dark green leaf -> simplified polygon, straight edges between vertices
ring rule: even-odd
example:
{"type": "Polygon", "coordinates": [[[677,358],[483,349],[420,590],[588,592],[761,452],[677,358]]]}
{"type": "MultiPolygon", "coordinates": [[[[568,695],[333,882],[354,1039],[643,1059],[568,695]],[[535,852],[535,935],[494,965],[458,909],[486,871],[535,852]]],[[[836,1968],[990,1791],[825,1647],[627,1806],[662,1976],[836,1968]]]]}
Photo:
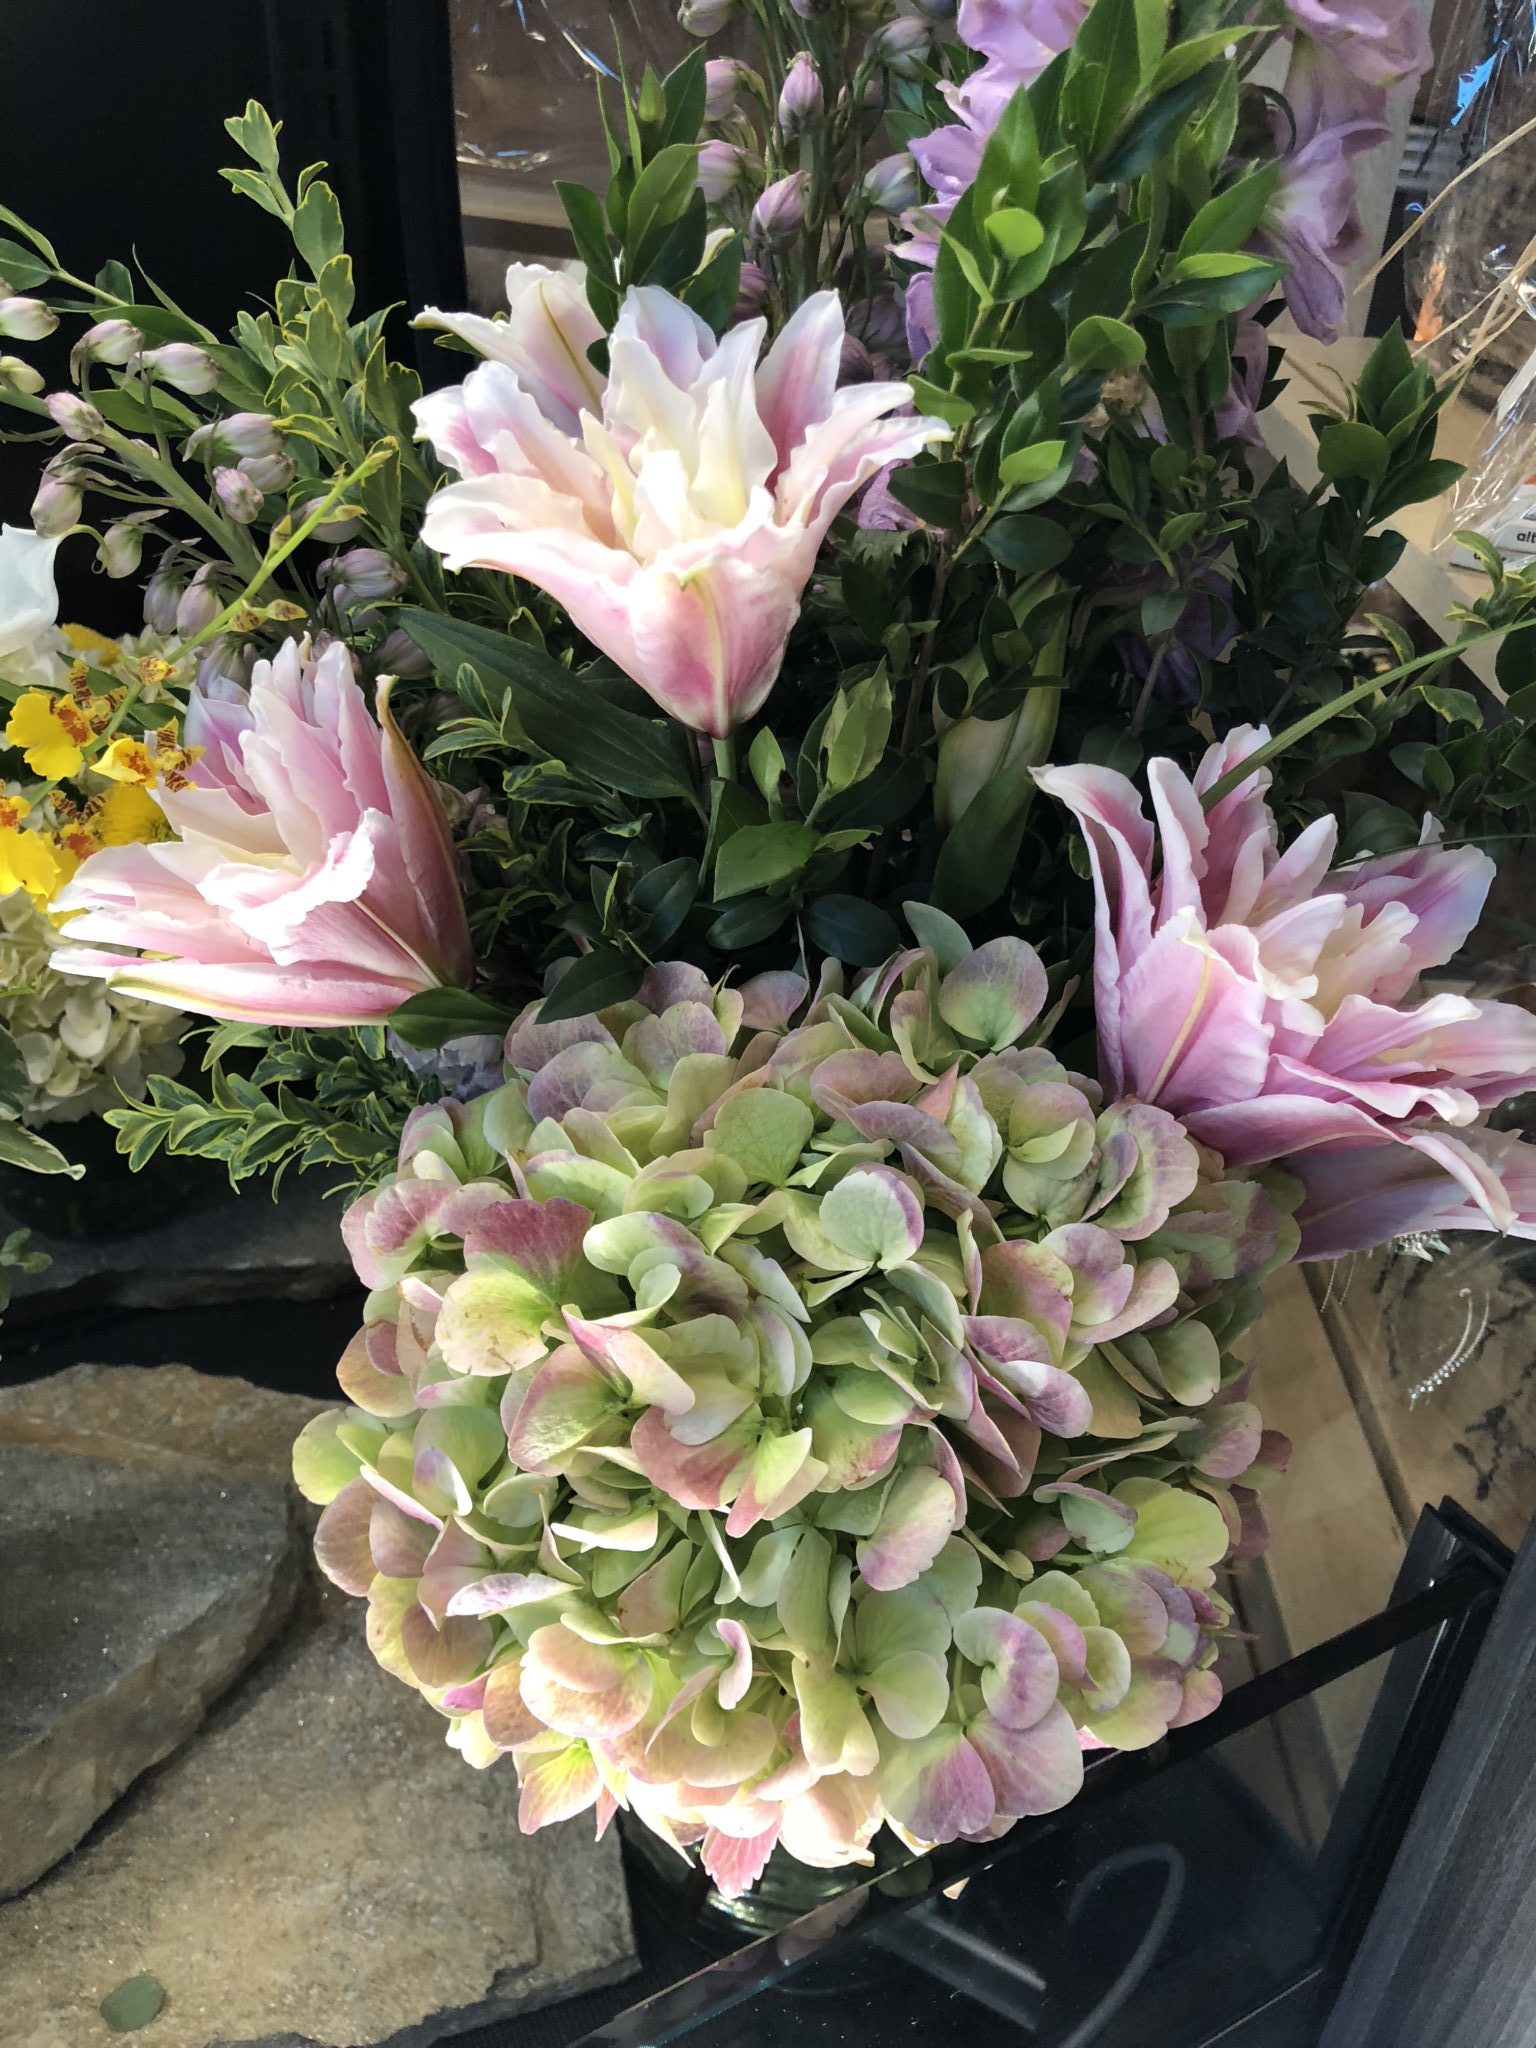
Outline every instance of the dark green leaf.
{"type": "Polygon", "coordinates": [[[956,527],[960,523],[967,470],[963,461],[951,459],[908,463],[897,468],[891,475],[889,486],[892,496],[931,526],[944,530],[956,527]]]}
{"type": "Polygon", "coordinates": [[[1015,769],[1004,769],[989,778],[946,839],[938,860],[931,894],[934,906],[959,919],[976,913],[996,901],[1007,888],[1018,853],[1034,788],[1033,780],[1015,769]]]}
{"type": "Polygon", "coordinates": [[[645,923],[636,937],[652,952],[664,947],[680,927],[696,899],[699,883],[698,862],[690,857],[682,857],[659,865],[640,878],[631,891],[631,904],[642,916],[645,923]]]}
{"type": "Polygon", "coordinates": [[[1058,566],[1071,551],[1072,538],[1065,528],[1050,518],[1026,514],[1015,514],[996,517],[983,531],[982,545],[1003,566],[1017,573],[1043,572],[1058,566]]]}
{"type": "Polygon", "coordinates": [[[783,926],[790,917],[793,906],[788,898],[755,894],[731,903],[715,920],[708,930],[709,943],[723,953],[734,954],[765,941],[783,926]]]}
{"type": "Polygon", "coordinates": [[[454,1037],[506,1032],[514,1020],[514,1013],[488,997],[466,990],[442,988],[422,992],[395,1009],[389,1020],[390,1028],[410,1046],[422,1049],[435,1049],[454,1037]]]}
{"type": "Polygon", "coordinates": [[[885,911],[859,897],[839,894],[820,897],[806,906],[801,921],[807,940],[827,956],[854,966],[876,966],[899,948],[902,939],[895,923],[885,911]]]}
{"type": "Polygon", "coordinates": [[[787,821],[744,827],[725,839],[717,854],[712,895],[717,902],[767,887],[798,874],[815,854],[820,836],[807,825],[787,821]]]}
{"type": "Polygon", "coordinates": [[[1318,435],[1318,464],[1321,475],[1333,483],[1354,478],[1374,483],[1384,475],[1389,457],[1386,439],[1378,430],[1361,422],[1338,421],[1325,426],[1318,435]]]}
{"type": "Polygon", "coordinates": [[[539,1011],[538,1022],[547,1023],[583,1016],[627,1000],[636,992],[645,971],[642,963],[601,945],[575,960],[562,974],[539,1011]]]}

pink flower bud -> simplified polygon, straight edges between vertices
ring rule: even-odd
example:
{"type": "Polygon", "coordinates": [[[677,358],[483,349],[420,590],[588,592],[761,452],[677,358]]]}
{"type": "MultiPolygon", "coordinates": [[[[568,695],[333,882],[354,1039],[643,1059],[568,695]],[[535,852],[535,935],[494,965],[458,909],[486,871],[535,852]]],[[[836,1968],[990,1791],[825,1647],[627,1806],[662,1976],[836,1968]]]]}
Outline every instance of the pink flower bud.
{"type": "Polygon", "coordinates": [[[143,597],[143,610],[146,627],[164,636],[169,636],[176,631],[178,602],[185,587],[185,579],[175,573],[168,553],[161,560],[146,585],[143,597]]]}
{"type": "Polygon", "coordinates": [[[749,66],[734,58],[709,59],[705,68],[706,85],[705,120],[711,122],[720,122],[729,119],[737,110],[742,96],[751,94],[755,86],[758,95],[763,91],[761,78],[749,66]]]}
{"type": "Polygon", "coordinates": [[[42,340],[58,327],[58,317],[45,302],[34,298],[14,296],[0,298],[0,337],[28,341],[42,340]]]}
{"type": "Polygon", "coordinates": [[[798,135],[818,128],[824,118],[825,100],[821,77],[809,52],[801,50],[795,58],[788,71],[778,104],[778,121],[785,134],[798,135]]]}
{"type": "Polygon", "coordinates": [[[82,492],[77,486],[62,478],[45,474],[31,505],[32,524],[36,532],[45,539],[59,538],[79,523],[83,502],[82,492]]]}
{"type": "Polygon", "coordinates": [[[255,483],[237,467],[220,466],[215,468],[213,475],[214,491],[219,503],[229,518],[241,525],[249,525],[259,516],[262,505],[262,493],[255,483]]]}
{"type": "Polygon", "coordinates": [[[180,597],[176,610],[175,631],[184,638],[193,637],[212,623],[223,609],[223,601],[210,579],[210,568],[206,566],[199,569],[180,597]]]}
{"type": "Polygon", "coordinates": [[[186,451],[188,455],[222,455],[230,459],[274,455],[282,452],[282,444],[273,416],[254,412],[238,412],[200,426],[187,438],[186,451]]]}
{"type": "Polygon", "coordinates": [[[737,12],[738,0],[682,0],[678,14],[679,23],[686,32],[702,39],[711,36],[729,24],[737,12]]]}
{"type": "Polygon", "coordinates": [[[748,177],[753,161],[743,149],[721,140],[713,139],[702,144],[699,154],[697,175],[699,189],[710,203],[719,203],[735,191],[748,177]]]}
{"type": "Polygon", "coordinates": [[[214,390],[219,376],[218,367],[206,350],[186,342],[173,342],[141,353],[131,366],[147,371],[186,395],[204,395],[214,390]]]}
{"type": "Polygon", "coordinates": [[[733,325],[763,313],[772,295],[772,281],[767,272],[757,264],[745,260],[741,266],[737,298],[732,317],[733,325]]]}
{"type": "Polygon", "coordinates": [[[811,183],[808,172],[798,171],[777,180],[764,191],[753,210],[749,229],[757,240],[770,246],[782,245],[792,240],[804,230],[811,183]]]}
{"type": "Polygon", "coordinates": [[[426,679],[433,673],[430,661],[403,630],[397,628],[388,634],[371,658],[376,673],[395,676],[400,681],[417,681],[426,679]]]}
{"type": "Polygon", "coordinates": [[[889,213],[898,213],[914,205],[920,196],[921,190],[916,164],[909,154],[901,152],[879,160],[866,174],[861,188],[866,202],[870,207],[889,213]]]}
{"type": "Polygon", "coordinates": [[[132,521],[116,522],[105,531],[98,553],[98,559],[108,578],[119,580],[135,574],[140,565],[144,539],[142,527],[132,521]]]}
{"type": "MultiPolygon", "coordinates": [[[[326,544],[339,544],[355,537],[360,530],[360,522],[355,518],[344,518],[323,523],[313,529],[313,538],[326,544]]],[[[293,516],[301,522],[312,515],[324,501],[319,496],[307,500],[297,507],[293,516]]]]}
{"type": "Polygon", "coordinates": [[[405,584],[405,574],[389,555],[376,548],[352,548],[321,567],[318,579],[328,586],[338,609],[348,611],[395,596],[405,584]]]}
{"type": "Polygon", "coordinates": [[[915,78],[920,75],[930,47],[930,31],[924,22],[909,18],[898,18],[884,24],[870,39],[866,49],[869,60],[899,77],[915,78]]]}
{"type": "Polygon", "coordinates": [[[840,354],[838,381],[840,385],[871,382],[874,374],[873,360],[867,347],[854,335],[845,333],[840,354]]]}
{"type": "Polygon", "coordinates": [[[42,374],[22,359],[13,355],[0,355],[0,388],[16,391],[33,397],[44,388],[45,380],[42,374]]]}
{"type": "Polygon", "coordinates": [[[286,490],[297,474],[296,466],[287,455],[276,455],[247,457],[239,461],[238,468],[264,495],[286,490]]]}
{"type": "Polygon", "coordinates": [[[90,441],[104,430],[105,422],[99,410],[87,400],[72,392],[59,392],[49,396],[46,401],[47,408],[54,421],[73,442],[90,441]]]}
{"type": "Polygon", "coordinates": [[[138,328],[124,319],[111,319],[92,326],[75,344],[71,352],[71,369],[74,374],[82,363],[96,362],[121,367],[142,349],[144,336],[138,328]]]}

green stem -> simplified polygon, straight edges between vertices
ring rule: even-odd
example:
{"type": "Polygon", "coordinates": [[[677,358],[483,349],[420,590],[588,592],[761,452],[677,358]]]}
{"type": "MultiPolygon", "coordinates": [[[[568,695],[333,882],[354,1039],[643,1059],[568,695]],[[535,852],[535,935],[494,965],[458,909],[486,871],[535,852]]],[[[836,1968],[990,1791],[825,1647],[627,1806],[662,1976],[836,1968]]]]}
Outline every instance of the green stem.
{"type": "Polygon", "coordinates": [[[189,651],[221,634],[232,618],[253,599],[276,570],[325,522],[335,506],[360,482],[393,456],[397,446],[391,438],[379,443],[313,507],[307,517],[282,542],[270,544],[256,571],[240,594],[211,621],[183,645],[183,651],[189,651]]]}
{"type": "Polygon", "coordinates": [[[1420,670],[1449,663],[1473,647],[1502,634],[1507,628],[1498,625],[1437,649],[1368,680],[1299,719],[1256,749],[1253,753],[1222,776],[1203,797],[1203,808],[1208,812],[1241,785],[1251,775],[1337,715],[1351,709],[1420,670]]]}
{"type": "Polygon", "coordinates": [[[736,736],[732,733],[722,738],[713,739],[713,748],[717,775],[722,781],[733,782],[737,780],[736,736]]]}

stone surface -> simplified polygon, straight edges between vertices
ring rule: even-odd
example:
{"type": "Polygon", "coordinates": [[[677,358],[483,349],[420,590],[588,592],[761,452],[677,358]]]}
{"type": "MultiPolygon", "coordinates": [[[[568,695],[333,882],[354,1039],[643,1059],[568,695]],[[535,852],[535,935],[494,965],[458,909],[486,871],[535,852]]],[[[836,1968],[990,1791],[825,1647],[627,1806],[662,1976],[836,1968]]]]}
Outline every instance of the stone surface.
{"type": "MultiPolygon", "coordinates": [[[[509,1763],[476,1773],[443,1743],[445,1725],[416,1694],[379,1670],[363,1642],[361,1610],[314,1575],[284,1638],[224,1696],[197,1734],[109,1812],[81,1850],[0,1910],[0,2041],[4,2048],[89,2048],[110,2039],[95,2008],[122,1979],[149,1970],[167,1987],[167,2005],[144,2036],[147,2048],[424,2048],[464,2030],[629,1975],[637,1965],[616,1837],[594,1844],[589,1816],[525,1839],[516,1831],[517,1781],[509,1763]]],[[[123,1481],[211,1485],[229,1497],[254,1482],[285,1482],[293,1436],[324,1404],[175,1366],[143,1369],[86,1365],[0,1393],[0,1457],[54,1455],[61,1486],[113,1457],[123,1481]]],[[[199,1524],[205,1541],[226,1509],[223,1499],[199,1524]]],[[[0,1576],[8,1568],[0,1506],[0,1576]]],[[[0,1840],[10,1818],[0,1802],[0,1840]]]]}
{"type": "Polygon", "coordinates": [[[316,1181],[299,1179],[286,1186],[276,1201],[265,1182],[250,1183],[242,1193],[221,1184],[187,1210],[131,1235],[94,1237],[79,1241],[34,1232],[36,1245],[50,1253],[53,1264],[39,1275],[17,1275],[7,1322],[13,1326],[89,1302],[109,1302],[128,1307],[167,1308],[269,1298],[322,1299],[358,1285],[340,1236],[341,1200],[325,1198],[316,1181]]]}
{"type": "Polygon", "coordinates": [[[287,1482],[292,1442],[308,1419],[335,1403],[282,1394],[236,1378],[200,1373],[182,1365],[136,1367],[84,1364],[0,1392],[0,1443],[25,1443],[168,1469],[190,1462],[220,1471],[287,1482]]]}
{"type": "Polygon", "coordinates": [[[105,2037],[95,2007],[124,1976],[152,1971],[169,1995],[146,2041],[156,2048],[373,2048],[423,2048],[465,2028],[625,1975],[635,1962],[616,1842],[593,1845],[587,1820],[524,1839],[516,1831],[517,1784],[509,1765],[475,1773],[443,1743],[443,1725],[413,1692],[378,1671],[362,1640],[356,1607],[339,1601],[255,1670],[197,1737],[119,1808],[83,1853],[0,1911],[0,2004],[6,2048],[84,2048],[105,2037]]]}
{"type": "Polygon", "coordinates": [[[69,1850],[139,1774],[171,1753],[199,1723],[208,1707],[272,1638],[291,1607],[301,1578],[300,1552],[284,1489],[274,1483],[182,1469],[162,1471],[23,1444],[0,1444],[0,1896],[28,1885],[69,1850]]]}

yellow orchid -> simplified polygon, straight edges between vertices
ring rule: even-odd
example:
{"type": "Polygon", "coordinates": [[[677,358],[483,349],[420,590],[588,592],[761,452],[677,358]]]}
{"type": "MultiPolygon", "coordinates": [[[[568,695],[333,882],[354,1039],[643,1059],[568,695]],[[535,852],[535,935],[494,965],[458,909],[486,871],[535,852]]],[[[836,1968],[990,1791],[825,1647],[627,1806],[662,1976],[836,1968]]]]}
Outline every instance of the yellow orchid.
{"type": "Polygon", "coordinates": [[[125,782],[105,794],[88,812],[86,824],[101,846],[114,847],[169,838],[172,834],[160,809],[142,785],[134,782],[125,782]]]}
{"type": "Polygon", "coordinates": [[[91,765],[96,772],[115,782],[145,786],[153,785],[159,776],[156,758],[143,738],[120,734],[91,765]]]}
{"type": "Polygon", "coordinates": [[[0,828],[0,895],[23,889],[42,904],[48,902],[66,877],[54,848],[42,834],[7,825],[0,828]]]}
{"type": "Polygon", "coordinates": [[[22,749],[27,767],[50,782],[76,775],[84,761],[84,747],[93,734],[89,709],[40,691],[28,691],[14,703],[4,733],[7,745],[22,749]]]}

